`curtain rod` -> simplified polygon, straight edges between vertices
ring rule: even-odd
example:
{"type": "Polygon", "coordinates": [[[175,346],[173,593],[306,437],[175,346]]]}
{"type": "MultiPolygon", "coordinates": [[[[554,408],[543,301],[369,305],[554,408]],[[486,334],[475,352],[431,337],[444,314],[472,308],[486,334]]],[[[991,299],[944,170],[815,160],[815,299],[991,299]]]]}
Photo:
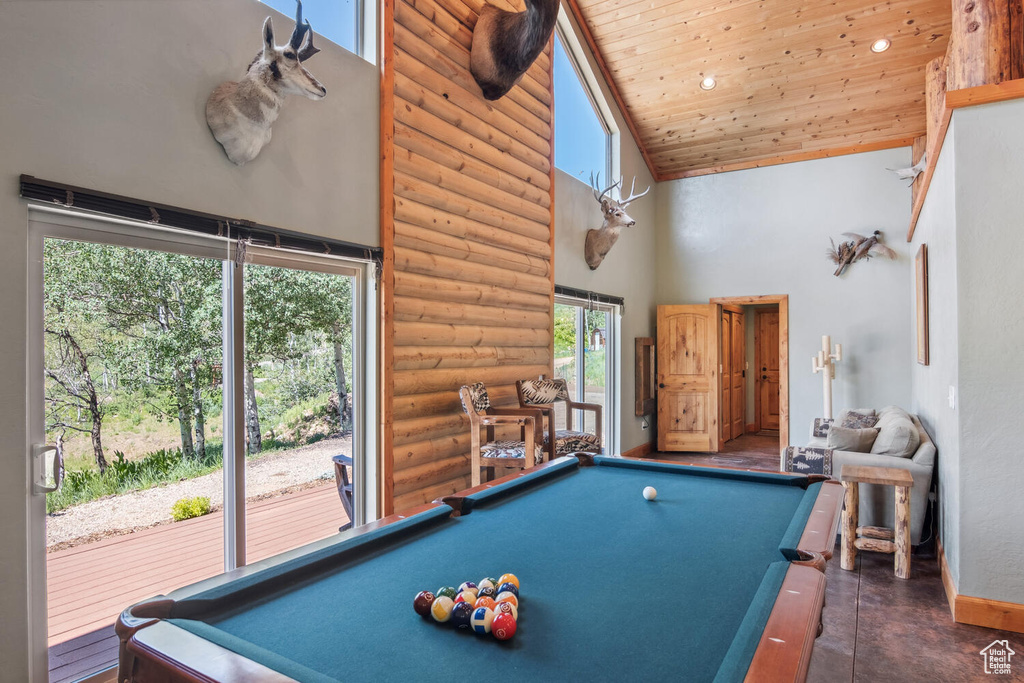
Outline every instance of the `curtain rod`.
{"type": "Polygon", "coordinates": [[[555,294],[558,295],[570,297],[584,301],[596,303],[624,306],[624,299],[621,297],[583,290],[555,284],[555,294]]]}
{"type": "Polygon", "coordinates": [[[77,208],[158,225],[182,229],[218,237],[247,240],[254,244],[348,257],[382,264],[383,250],[377,247],[370,247],[333,239],[318,238],[287,230],[259,224],[249,220],[230,218],[69,185],[22,174],[20,178],[20,196],[27,199],[43,201],[71,208],[77,208]]]}

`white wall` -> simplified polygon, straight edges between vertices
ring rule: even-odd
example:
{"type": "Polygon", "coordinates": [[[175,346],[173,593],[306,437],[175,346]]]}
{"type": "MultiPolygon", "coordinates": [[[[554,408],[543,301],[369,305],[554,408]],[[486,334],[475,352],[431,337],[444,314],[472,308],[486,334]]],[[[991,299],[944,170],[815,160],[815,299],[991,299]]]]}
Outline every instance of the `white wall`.
{"type": "Polygon", "coordinates": [[[918,415],[937,447],[938,511],[939,531],[954,581],[959,581],[960,531],[960,436],[957,412],[949,408],[947,399],[948,387],[958,387],[958,333],[955,171],[955,126],[950,126],[915,231],[911,252],[915,256],[922,242],[927,244],[929,277],[929,366],[917,364],[916,341],[916,276],[913,268],[908,275],[912,315],[907,323],[911,330],[912,345],[907,361],[912,371],[912,393],[911,410],[918,415]]]}
{"type": "MultiPolygon", "coordinates": [[[[618,425],[621,453],[650,441],[655,437],[651,430],[642,430],[642,419],[634,416],[635,394],[635,362],[634,341],[635,337],[654,337],[655,326],[653,253],[655,248],[655,187],[649,194],[630,205],[627,211],[637,222],[633,228],[626,228],[599,268],[591,272],[584,259],[584,243],[587,230],[599,228],[602,222],[602,214],[589,186],[556,168],[555,188],[555,284],[624,297],[625,303],[621,324],[620,365],[621,414],[618,425]]],[[[620,170],[628,186],[635,175],[637,192],[655,184],[633,139],[603,80],[599,84],[612,110],[618,131],[620,170]]],[[[594,74],[600,73],[588,50],[587,56],[594,74]]]]}
{"type": "Polygon", "coordinates": [[[961,110],[954,115],[956,180],[956,242],[958,309],[960,453],[960,512],[959,592],[965,595],[1024,604],[1024,459],[1020,442],[1024,397],[1024,279],[1019,257],[1024,251],[1024,168],[1021,161],[1024,157],[1024,101],[1019,100],[961,110]]]}
{"type": "Polygon", "coordinates": [[[910,370],[906,359],[911,350],[909,288],[912,253],[904,239],[910,212],[910,190],[887,169],[909,165],[909,149],[903,148],[684,179],[661,184],[658,189],[658,226],[656,246],[657,304],[706,303],[710,297],[789,294],[790,374],[790,442],[803,444],[812,419],[822,413],[821,376],[811,373],[811,358],[821,347],[821,336],[826,333],[843,346],[844,357],[833,385],[835,409],[910,404],[910,370]],[[843,231],[866,234],[881,229],[887,245],[899,252],[898,261],[875,259],[853,265],[840,279],[833,276],[834,266],[825,259],[830,237],[839,240],[843,231]]]}
{"type": "Polygon", "coordinates": [[[46,179],[370,245],[378,244],[378,68],[321,39],[316,42],[322,50],[308,65],[329,92],[321,103],[292,98],[274,127],[274,138],[257,159],[240,169],[228,161],[206,127],[204,101],[218,82],[240,77],[261,46],[261,21],[273,13],[279,42],[285,41],[293,23],[253,0],[102,1],[98,0],[8,0],[0,3],[0,39],[5,62],[0,74],[0,228],[6,247],[0,251],[0,320],[0,434],[0,587],[0,680],[28,681],[28,606],[26,569],[28,480],[26,432],[26,204],[17,197],[19,173],[46,179]]]}

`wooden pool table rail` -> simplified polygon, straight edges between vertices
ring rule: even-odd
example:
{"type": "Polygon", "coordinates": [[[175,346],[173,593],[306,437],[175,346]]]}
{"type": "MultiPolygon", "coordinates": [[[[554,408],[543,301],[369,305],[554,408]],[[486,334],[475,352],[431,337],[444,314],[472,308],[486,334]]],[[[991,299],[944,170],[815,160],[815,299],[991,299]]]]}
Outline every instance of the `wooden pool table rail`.
{"type": "MultiPolygon", "coordinates": [[[[173,597],[158,596],[129,607],[122,612],[114,626],[119,639],[118,683],[285,683],[293,679],[163,620],[170,617],[172,608],[176,601],[243,577],[278,563],[305,550],[298,549],[289,553],[228,572],[174,591],[173,597]]],[[[345,538],[358,536],[400,521],[416,514],[440,507],[442,503],[428,503],[340,533],[345,538]]]]}

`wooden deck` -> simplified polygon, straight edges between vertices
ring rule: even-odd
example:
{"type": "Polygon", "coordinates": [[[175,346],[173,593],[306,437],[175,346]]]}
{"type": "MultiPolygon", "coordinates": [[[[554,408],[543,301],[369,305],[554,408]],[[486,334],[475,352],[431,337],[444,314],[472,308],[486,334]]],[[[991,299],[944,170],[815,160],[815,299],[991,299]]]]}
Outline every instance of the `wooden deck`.
{"type": "MultiPolygon", "coordinates": [[[[206,516],[113,537],[47,555],[48,613],[51,682],[74,679],[116,661],[117,643],[111,627],[117,616],[129,604],[205,579],[223,571],[223,512],[217,512],[206,516]]],[[[348,520],[332,481],[320,486],[247,505],[247,559],[251,563],[335,534],[348,520]]]]}

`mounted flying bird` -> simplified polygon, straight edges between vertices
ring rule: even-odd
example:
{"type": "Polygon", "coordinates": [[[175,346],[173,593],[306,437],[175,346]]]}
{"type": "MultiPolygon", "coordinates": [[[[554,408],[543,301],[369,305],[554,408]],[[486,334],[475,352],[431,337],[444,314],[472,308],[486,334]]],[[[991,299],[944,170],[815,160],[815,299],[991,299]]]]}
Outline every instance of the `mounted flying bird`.
{"type": "Polygon", "coordinates": [[[873,256],[883,256],[893,260],[897,257],[897,253],[880,242],[883,233],[877,230],[867,237],[849,231],[842,234],[846,237],[851,238],[850,241],[842,242],[837,247],[834,241],[830,238],[832,246],[827,252],[828,258],[838,266],[834,274],[837,278],[843,273],[849,265],[863,259],[869,259],[873,256]]]}
{"type": "Polygon", "coordinates": [[[255,158],[272,137],[271,127],[278,117],[286,95],[302,95],[315,101],[326,96],[325,88],[302,64],[320,50],[312,44],[313,31],[308,21],[303,22],[301,0],[297,0],[295,27],[287,44],[276,47],[271,17],[267,17],[263,26],[263,49],[250,64],[244,78],[238,82],[224,82],[215,89],[207,101],[206,110],[207,123],[216,140],[222,145],[229,159],[238,166],[255,158]]]}
{"type": "Polygon", "coordinates": [[[888,169],[897,175],[900,180],[910,180],[912,184],[916,179],[918,175],[924,171],[927,166],[927,153],[924,153],[918,163],[911,166],[911,167],[899,169],[888,169]]]}
{"type": "Polygon", "coordinates": [[[506,94],[518,82],[540,54],[550,37],[556,21],[559,7],[558,0],[526,0],[526,9],[521,12],[510,12],[489,4],[484,4],[473,32],[470,60],[470,70],[487,100],[497,100],[506,94]]]}

